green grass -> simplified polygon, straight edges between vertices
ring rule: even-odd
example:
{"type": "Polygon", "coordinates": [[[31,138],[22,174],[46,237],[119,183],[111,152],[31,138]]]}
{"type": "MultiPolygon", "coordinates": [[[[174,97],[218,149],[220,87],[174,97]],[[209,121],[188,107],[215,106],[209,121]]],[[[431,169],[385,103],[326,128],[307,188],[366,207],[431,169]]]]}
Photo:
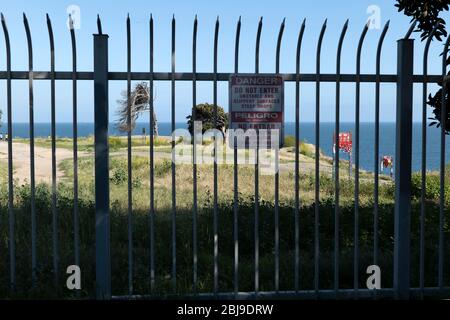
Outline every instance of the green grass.
{"type": "MultiPolygon", "coordinates": [[[[115,151],[129,147],[128,146],[127,136],[109,136],[109,146],[111,151],[115,151]]],[[[82,152],[94,152],[94,136],[89,136],[87,137],[81,137],[77,139],[78,150],[82,152]]],[[[56,138],[55,140],[57,148],[61,148],[66,149],[73,150],[73,139],[69,138],[56,138]]],[[[145,138],[145,141],[143,137],[132,136],[132,147],[142,147],[149,146],[149,137],[145,138]]],[[[52,142],[50,137],[46,138],[35,138],[35,146],[47,148],[51,148],[51,144],[52,142]]],[[[170,141],[163,137],[158,137],[154,139],[154,147],[165,146],[170,146],[170,141]]],[[[21,143],[29,143],[29,139],[18,138],[14,138],[14,142],[21,143]]]]}
{"type": "MultiPolygon", "coordinates": [[[[300,154],[304,155],[313,159],[314,159],[315,155],[315,149],[314,145],[306,143],[305,141],[300,141],[299,146],[299,150],[300,154]]],[[[289,152],[293,152],[296,153],[294,149],[296,144],[296,140],[294,136],[286,135],[288,136],[285,136],[284,144],[284,148],[290,148],[289,152]]]]}
{"type": "Polygon", "coordinates": [[[8,181],[8,174],[7,167],[7,163],[3,161],[0,161],[0,185],[6,185],[8,181]]]}
{"type": "MultiPolygon", "coordinates": [[[[74,297],[72,293],[65,289],[65,267],[73,263],[73,201],[71,188],[63,182],[58,187],[58,196],[60,273],[59,294],[54,290],[52,276],[52,233],[51,192],[47,185],[38,185],[36,191],[37,222],[38,284],[35,290],[30,290],[30,199],[29,186],[17,186],[15,200],[16,230],[17,286],[15,294],[11,294],[7,287],[9,272],[7,236],[7,223],[0,224],[0,251],[3,257],[0,261],[0,297],[31,298],[74,297]]],[[[80,187],[80,200],[79,204],[81,239],[82,297],[95,297],[95,292],[95,225],[94,202],[85,196],[93,191],[84,182],[80,187]]],[[[128,215],[122,204],[112,200],[111,217],[112,288],[115,295],[127,295],[128,275],[128,215]]],[[[213,217],[212,194],[210,193],[198,203],[198,271],[200,292],[211,292],[213,287],[213,217]]],[[[156,292],[163,294],[172,294],[170,277],[171,263],[171,231],[172,221],[170,208],[157,204],[155,220],[155,259],[156,292]]],[[[136,206],[133,212],[134,285],[136,294],[149,293],[149,213],[148,206],[136,206]]],[[[239,197],[239,253],[240,291],[253,291],[253,235],[254,200],[239,197]]],[[[191,293],[192,273],[192,208],[181,206],[177,211],[177,294],[191,293]]],[[[219,238],[219,285],[221,291],[233,291],[233,220],[232,201],[220,199],[218,206],[219,238]]],[[[261,290],[273,290],[274,252],[274,211],[273,202],[260,200],[260,280],[261,290]]],[[[327,197],[320,202],[320,288],[333,288],[334,208],[332,198],[327,197]]],[[[282,202],[280,209],[280,290],[292,290],[294,275],[294,209],[291,203],[282,202]]],[[[312,289],[314,273],[314,205],[302,204],[300,211],[300,264],[301,272],[300,285],[302,289],[312,289]]],[[[394,205],[390,202],[381,201],[379,209],[380,265],[382,272],[382,287],[392,286],[392,266],[394,205]]],[[[351,203],[341,205],[340,220],[340,282],[342,288],[351,288],[353,284],[353,207],[351,203]]],[[[439,211],[435,201],[427,201],[425,286],[435,286],[437,279],[437,254],[439,211]]],[[[372,263],[373,237],[373,207],[369,204],[360,206],[360,287],[364,287],[366,277],[365,268],[372,263]]],[[[412,286],[418,286],[418,263],[420,202],[413,200],[411,237],[412,253],[412,286]]],[[[7,221],[6,189],[0,188],[0,211],[1,221],[7,221]]],[[[450,245],[448,219],[446,218],[445,231],[445,247],[450,245]]],[[[445,282],[450,280],[448,267],[445,272],[445,282]]],[[[444,260],[450,259],[450,252],[446,249],[444,260]]]]}
{"type": "MultiPolygon", "coordinates": [[[[94,139],[92,135],[88,137],[78,138],[78,150],[83,151],[90,152],[94,150],[94,139]]],[[[57,148],[61,148],[66,149],[73,150],[73,139],[69,138],[56,138],[55,140],[57,148]]],[[[35,138],[35,146],[47,148],[51,148],[51,138],[35,138]]],[[[29,139],[19,138],[14,138],[14,143],[29,143],[29,139]]]]}
{"type": "MultiPolygon", "coordinates": [[[[15,293],[10,292],[7,285],[9,278],[8,211],[6,178],[6,166],[0,165],[0,298],[73,298],[74,294],[65,289],[65,268],[73,263],[74,252],[73,235],[73,167],[70,159],[62,162],[60,168],[64,174],[58,185],[58,231],[60,265],[58,291],[53,287],[51,187],[40,183],[36,189],[38,270],[38,286],[30,291],[31,276],[30,189],[29,185],[15,185],[15,230],[17,286],[15,293]]],[[[127,161],[123,155],[111,155],[110,163],[112,287],[114,296],[127,294],[128,278],[128,232],[127,161]]],[[[132,156],[134,285],[136,294],[149,294],[149,273],[150,241],[149,237],[150,177],[148,157],[132,156]]],[[[170,160],[155,159],[154,177],[155,181],[155,269],[156,293],[171,294],[172,181],[170,160]]],[[[92,155],[79,158],[78,176],[79,186],[80,243],[82,278],[82,298],[95,298],[95,245],[94,160],[92,155]]],[[[193,209],[193,190],[192,165],[176,165],[177,293],[183,295],[191,292],[193,257],[192,227],[193,209]]],[[[197,169],[198,203],[198,287],[200,292],[211,292],[213,288],[213,212],[213,165],[199,165],[197,169]]],[[[252,291],[254,275],[254,165],[241,165],[238,170],[239,190],[238,216],[239,230],[239,291],[252,291]]],[[[234,249],[233,234],[233,165],[218,165],[219,285],[221,292],[232,291],[234,249]]],[[[294,172],[280,172],[279,190],[280,200],[280,290],[293,290],[295,241],[294,215],[295,211],[294,172]]],[[[315,179],[310,172],[301,171],[299,183],[300,187],[299,233],[300,237],[300,288],[313,290],[314,268],[314,224],[315,216],[314,195],[315,179]]],[[[273,290],[274,260],[274,176],[260,175],[260,222],[259,226],[260,244],[260,290],[273,290]]],[[[320,181],[320,288],[329,289],[333,286],[334,228],[334,182],[330,175],[322,174],[320,181]]],[[[354,206],[354,180],[343,176],[340,182],[340,283],[342,288],[353,288],[354,206]]],[[[382,272],[382,287],[392,287],[394,216],[394,183],[384,176],[379,191],[379,235],[380,239],[379,262],[382,272]]],[[[426,183],[425,266],[425,286],[437,286],[439,206],[439,175],[429,172],[426,183]]],[[[373,175],[361,172],[359,220],[360,224],[360,250],[359,287],[365,287],[366,267],[373,264],[373,175]]],[[[421,184],[420,175],[415,172],[412,179],[411,266],[411,286],[418,286],[419,230],[421,184]]],[[[450,175],[446,174],[444,233],[445,247],[450,247],[449,211],[450,199],[450,175]]],[[[446,282],[450,281],[450,269],[446,267],[444,277],[446,282]]],[[[450,261],[450,250],[445,250],[444,261],[450,261]]]]}
{"type": "MultiPolygon", "coordinates": [[[[149,201],[150,173],[148,157],[133,156],[132,166],[133,204],[136,209],[147,209],[149,201]]],[[[127,205],[127,159],[122,156],[111,156],[110,161],[111,198],[113,203],[125,209],[127,205]]],[[[163,159],[155,159],[155,202],[158,207],[169,210],[171,206],[171,192],[172,188],[171,171],[171,161],[163,159]]],[[[176,179],[177,207],[188,209],[192,207],[193,181],[192,174],[193,170],[192,165],[176,165],[176,179]]],[[[213,181],[214,173],[212,165],[197,165],[197,180],[199,201],[205,201],[213,192],[213,181]]],[[[233,165],[218,165],[218,182],[220,199],[224,201],[230,201],[234,198],[233,187],[233,165]]],[[[254,165],[240,165],[238,171],[239,193],[243,199],[252,199],[254,192],[254,165]]],[[[293,203],[294,196],[294,171],[284,171],[280,173],[279,186],[280,200],[286,204],[293,203]]],[[[78,178],[80,185],[91,186],[91,190],[94,183],[94,157],[84,157],[79,159],[78,178]]],[[[313,175],[301,172],[300,179],[300,192],[303,204],[311,204],[314,200],[314,190],[315,180],[313,175]]],[[[259,192],[262,200],[274,202],[274,175],[264,175],[259,176],[260,186],[259,192]]],[[[354,191],[354,180],[343,176],[340,187],[340,198],[342,203],[349,203],[353,201],[354,191]]],[[[320,186],[322,198],[334,197],[334,182],[329,175],[321,174],[320,186]]],[[[373,200],[373,183],[369,180],[362,180],[360,187],[360,202],[370,204],[373,200]]],[[[380,196],[387,202],[393,203],[394,185],[390,180],[380,185],[380,196]]],[[[59,167],[65,174],[64,182],[69,186],[73,178],[73,162],[65,159],[59,167]]],[[[93,200],[93,193],[89,192],[83,197],[93,200]]]]}

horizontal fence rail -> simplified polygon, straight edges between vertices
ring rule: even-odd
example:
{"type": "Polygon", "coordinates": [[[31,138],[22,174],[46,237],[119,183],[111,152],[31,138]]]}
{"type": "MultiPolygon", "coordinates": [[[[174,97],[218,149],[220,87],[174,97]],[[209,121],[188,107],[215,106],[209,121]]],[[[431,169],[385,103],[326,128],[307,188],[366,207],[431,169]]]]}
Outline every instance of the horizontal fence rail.
{"type": "MultiPolygon", "coordinates": [[[[165,72],[131,72],[131,81],[148,81],[149,78],[153,77],[153,81],[170,81],[173,74],[165,72]]],[[[318,79],[322,82],[336,82],[337,78],[337,74],[327,74],[321,73],[317,78],[317,74],[303,73],[299,73],[298,82],[314,82],[318,79]]],[[[355,82],[359,76],[359,81],[373,83],[377,81],[377,75],[373,74],[341,74],[339,77],[341,82],[355,82]]],[[[422,83],[426,80],[427,82],[434,83],[442,81],[442,75],[413,75],[413,83],[422,83]]],[[[176,81],[193,81],[194,77],[193,72],[177,72],[173,75],[176,81]]],[[[127,72],[108,72],[108,80],[119,80],[126,81],[128,76],[127,72]]],[[[195,75],[195,81],[214,81],[214,73],[198,72],[195,75]]],[[[393,74],[380,74],[378,80],[382,83],[397,83],[397,75],[393,74]]],[[[29,76],[28,71],[11,71],[11,80],[27,80],[29,76]]],[[[51,80],[51,72],[43,71],[34,71],[33,76],[33,80],[51,80]]],[[[55,80],[71,80],[73,72],[56,71],[55,74],[55,80]]],[[[77,80],[93,80],[93,72],[76,72],[77,80]]],[[[280,73],[284,81],[293,82],[297,82],[297,75],[294,73],[280,73]]],[[[229,81],[231,73],[217,73],[217,81],[229,81]]],[[[0,79],[7,79],[8,76],[6,71],[0,71],[0,79]]]]}
{"type": "MultiPolygon", "coordinates": [[[[220,205],[219,171],[216,139],[214,139],[213,186],[210,238],[207,249],[211,258],[211,292],[203,292],[200,278],[204,268],[201,264],[198,147],[195,134],[192,148],[192,213],[189,245],[180,240],[179,205],[177,201],[176,137],[176,82],[188,81],[192,83],[192,121],[196,121],[197,81],[206,81],[212,84],[213,124],[218,127],[218,82],[228,82],[233,74],[239,74],[240,35],[243,23],[240,18],[235,26],[234,72],[217,72],[221,56],[218,46],[220,40],[220,22],[218,17],[213,30],[212,72],[197,72],[197,19],[195,16],[192,33],[192,70],[188,72],[176,71],[176,21],[174,16],[171,23],[171,72],[154,72],[154,18],[149,19],[149,71],[137,72],[131,70],[132,42],[131,18],[128,16],[126,22],[126,72],[108,72],[108,34],[103,34],[100,17],[97,20],[98,33],[94,35],[94,71],[78,71],[77,44],[73,19],[69,16],[72,71],[55,71],[55,44],[50,16],[47,16],[50,51],[50,71],[38,71],[33,68],[33,40],[27,17],[24,15],[24,27],[27,35],[28,70],[16,71],[10,68],[13,56],[5,17],[0,15],[5,41],[6,70],[0,71],[0,80],[6,80],[7,132],[8,132],[8,233],[4,240],[8,244],[8,253],[0,252],[1,259],[9,259],[8,285],[10,293],[17,293],[17,256],[30,251],[31,274],[25,286],[38,289],[40,270],[38,219],[42,213],[36,205],[34,81],[50,80],[51,139],[51,247],[45,251],[51,255],[51,272],[55,292],[60,294],[64,268],[62,264],[61,223],[69,223],[62,220],[58,200],[56,115],[62,111],[55,98],[57,80],[71,81],[73,143],[73,204],[71,230],[73,257],[68,260],[80,267],[93,244],[85,244],[82,234],[95,232],[96,296],[103,299],[136,299],[157,297],[182,297],[208,298],[210,296],[225,299],[292,297],[292,298],[423,298],[424,296],[450,296],[450,287],[446,281],[445,267],[446,234],[445,226],[448,213],[445,205],[446,142],[445,120],[447,116],[446,100],[441,98],[441,127],[440,129],[439,227],[434,233],[438,235],[437,283],[429,287],[425,280],[427,245],[427,136],[428,83],[443,83],[443,89],[446,93],[448,83],[446,61],[450,37],[446,39],[442,58],[442,75],[428,75],[428,55],[437,24],[425,42],[422,74],[414,74],[413,65],[414,40],[409,39],[415,27],[414,23],[398,43],[398,74],[381,74],[382,51],[386,35],[389,31],[389,20],[378,37],[374,74],[361,74],[362,54],[369,24],[364,25],[358,42],[355,73],[341,73],[341,52],[349,44],[347,33],[349,21],[344,22],[336,49],[336,69],[334,73],[323,73],[321,69],[322,42],[327,31],[327,20],[318,33],[315,73],[302,73],[302,44],[307,20],[302,21],[296,45],[295,73],[280,73],[280,53],[283,41],[285,19],[278,30],[273,74],[281,76],[284,81],[295,83],[295,161],[292,176],[294,180],[291,230],[282,229],[281,221],[284,218],[280,199],[279,150],[275,149],[273,216],[270,217],[270,233],[265,232],[264,225],[268,223],[262,211],[259,142],[256,148],[256,162],[253,168],[254,180],[242,181],[240,177],[236,144],[233,151],[233,204],[229,209],[232,232],[227,239],[220,238],[223,216],[220,205]],[[348,244],[342,243],[341,185],[339,151],[335,152],[333,165],[333,199],[329,212],[323,212],[321,182],[324,179],[320,169],[321,83],[335,83],[335,133],[340,133],[341,83],[351,83],[355,85],[355,165],[350,288],[342,288],[343,273],[340,267],[344,258],[341,249],[348,244]],[[372,257],[373,265],[380,264],[381,234],[389,231],[380,230],[380,97],[382,83],[397,84],[395,222],[393,235],[393,287],[371,290],[361,287],[362,255],[372,257]],[[111,252],[109,145],[108,144],[108,81],[126,81],[127,110],[126,180],[127,180],[126,243],[127,261],[120,264],[127,267],[126,294],[115,294],[111,261],[115,259],[111,252]],[[149,85],[148,293],[143,295],[137,293],[137,261],[136,243],[141,241],[137,236],[137,210],[133,207],[132,81],[146,81],[149,85]],[[170,243],[166,244],[170,257],[165,264],[171,267],[166,272],[171,287],[160,292],[158,288],[157,234],[158,208],[155,202],[155,117],[154,97],[155,81],[170,81],[171,147],[170,183],[170,243]],[[12,103],[12,81],[28,80],[29,146],[30,149],[30,247],[17,251],[17,222],[15,208],[13,113],[20,111],[12,103]],[[81,219],[81,199],[79,195],[78,108],[78,81],[92,81],[95,93],[95,230],[83,230],[88,224],[81,219]],[[364,214],[360,211],[361,83],[375,84],[374,151],[372,226],[373,248],[361,247],[361,229],[364,214]],[[300,102],[301,83],[315,83],[315,147],[313,182],[312,226],[304,226],[306,219],[300,190],[300,102]],[[418,287],[411,287],[411,157],[413,84],[422,84],[421,173],[419,230],[418,287]],[[249,184],[254,190],[251,216],[253,235],[242,234],[239,183],[249,184]],[[282,246],[288,246],[292,256],[293,283],[291,291],[283,288],[280,279],[284,276],[282,246]],[[253,287],[242,292],[241,285],[243,260],[251,261],[253,287]],[[330,213],[333,232],[331,245],[321,243],[322,226],[330,213]],[[261,269],[268,236],[272,242],[270,247],[273,270],[268,275],[261,269]],[[179,250],[188,245],[192,255],[191,270],[181,270],[180,265],[186,257],[180,257],[179,250]],[[221,254],[223,240],[232,242],[232,259],[224,267],[221,254]],[[311,227],[313,238],[308,252],[302,252],[303,229],[311,227]],[[329,261],[333,271],[327,276],[332,280],[330,288],[321,287],[324,264],[329,261]],[[185,292],[180,289],[179,274],[189,274],[190,292],[185,292]],[[309,268],[313,276],[310,288],[302,287],[304,270],[309,268]],[[286,245],[281,235],[292,231],[293,241],[286,245]],[[307,268],[302,260],[302,255],[309,254],[310,264],[307,268]],[[221,274],[229,268],[232,275],[228,280],[221,274]],[[327,245],[331,254],[325,257],[321,254],[327,245]],[[270,277],[270,288],[260,280],[270,277]],[[227,290],[221,288],[227,282],[227,290]]],[[[260,40],[263,31],[263,19],[259,19],[255,43],[255,74],[260,74],[260,40]]],[[[334,145],[340,146],[340,134],[334,134],[334,145]]],[[[83,295],[94,296],[92,292],[83,295]]]]}

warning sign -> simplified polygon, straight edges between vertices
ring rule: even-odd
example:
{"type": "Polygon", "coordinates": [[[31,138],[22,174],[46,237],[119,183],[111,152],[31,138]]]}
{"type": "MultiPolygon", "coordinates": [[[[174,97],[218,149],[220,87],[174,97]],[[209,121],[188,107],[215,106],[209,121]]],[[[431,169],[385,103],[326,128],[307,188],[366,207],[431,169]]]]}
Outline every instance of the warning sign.
{"type": "MultiPolygon", "coordinates": [[[[340,132],[339,135],[339,149],[345,151],[343,152],[351,153],[352,149],[352,133],[350,132],[340,132]]],[[[335,134],[333,134],[333,147],[335,144],[335,134]]]]}
{"type": "Polygon", "coordinates": [[[264,135],[267,139],[267,147],[272,147],[271,136],[277,133],[279,137],[279,146],[281,147],[284,140],[284,82],[282,77],[278,75],[268,74],[234,74],[230,76],[229,85],[229,106],[230,110],[229,119],[230,124],[229,128],[234,130],[241,129],[245,131],[253,128],[260,140],[260,146],[264,135]]]}

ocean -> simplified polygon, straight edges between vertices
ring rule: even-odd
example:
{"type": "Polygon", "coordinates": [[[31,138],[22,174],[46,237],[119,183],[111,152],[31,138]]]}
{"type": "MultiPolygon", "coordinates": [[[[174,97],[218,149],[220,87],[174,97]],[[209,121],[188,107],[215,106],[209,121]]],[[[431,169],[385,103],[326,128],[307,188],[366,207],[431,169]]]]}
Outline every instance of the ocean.
{"type": "MultiPolygon", "coordinates": [[[[360,164],[361,168],[369,171],[374,171],[374,123],[361,123],[360,128],[360,164]]],[[[427,170],[438,170],[440,163],[440,129],[433,127],[427,127],[427,170]]],[[[380,156],[389,155],[395,157],[395,123],[380,123],[380,156]]],[[[421,168],[421,147],[422,129],[420,123],[413,123],[413,158],[412,165],[413,171],[419,171],[421,168]]],[[[332,156],[332,146],[333,134],[335,126],[334,123],[320,123],[320,147],[326,155],[332,156]]],[[[305,142],[315,144],[315,123],[300,123],[300,139],[305,142]]],[[[13,126],[13,137],[29,138],[29,127],[27,123],[15,123],[13,126]]],[[[57,123],[56,128],[57,137],[72,137],[72,123],[57,123]]],[[[35,123],[35,137],[48,137],[51,133],[50,123],[35,123]]],[[[94,123],[78,123],[78,136],[81,137],[89,136],[94,134],[94,123]]],[[[171,123],[159,122],[159,134],[167,136],[171,135],[171,123]]],[[[340,123],[341,132],[346,132],[350,131],[354,134],[354,123],[340,123]]],[[[144,123],[137,123],[136,128],[133,133],[135,135],[140,135],[145,126],[148,135],[149,129],[149,125],[144,123]]],[[[295,135],[295,123],[285,123],[285,135],[295,135]]],[[[126,135],[116,129],[115,124],[110,123],[110,135],[126,135]]],[[[446,138],[446,162],[450,162],[450,139],[446,138]]],[[[176,128],[187,128],[186,123],[176,123],[176,128]]],[[[341,152],[341,159],[348,159],[348,155],[341,152]]],[[[4,124],[0,131],[6,132],[6,124],[4,124]]]]}

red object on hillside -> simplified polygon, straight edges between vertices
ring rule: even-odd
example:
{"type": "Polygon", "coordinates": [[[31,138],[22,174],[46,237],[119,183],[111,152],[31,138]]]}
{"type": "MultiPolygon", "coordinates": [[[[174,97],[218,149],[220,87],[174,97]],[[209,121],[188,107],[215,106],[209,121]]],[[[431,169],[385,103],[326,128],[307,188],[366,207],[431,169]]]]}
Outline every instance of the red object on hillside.
{"type": "Polygon", "coordinates": [[[382,161],[384,169],[385,168],[391,168],[393,165],[393,160],[392,156],[383,156],[382,161]]]}

